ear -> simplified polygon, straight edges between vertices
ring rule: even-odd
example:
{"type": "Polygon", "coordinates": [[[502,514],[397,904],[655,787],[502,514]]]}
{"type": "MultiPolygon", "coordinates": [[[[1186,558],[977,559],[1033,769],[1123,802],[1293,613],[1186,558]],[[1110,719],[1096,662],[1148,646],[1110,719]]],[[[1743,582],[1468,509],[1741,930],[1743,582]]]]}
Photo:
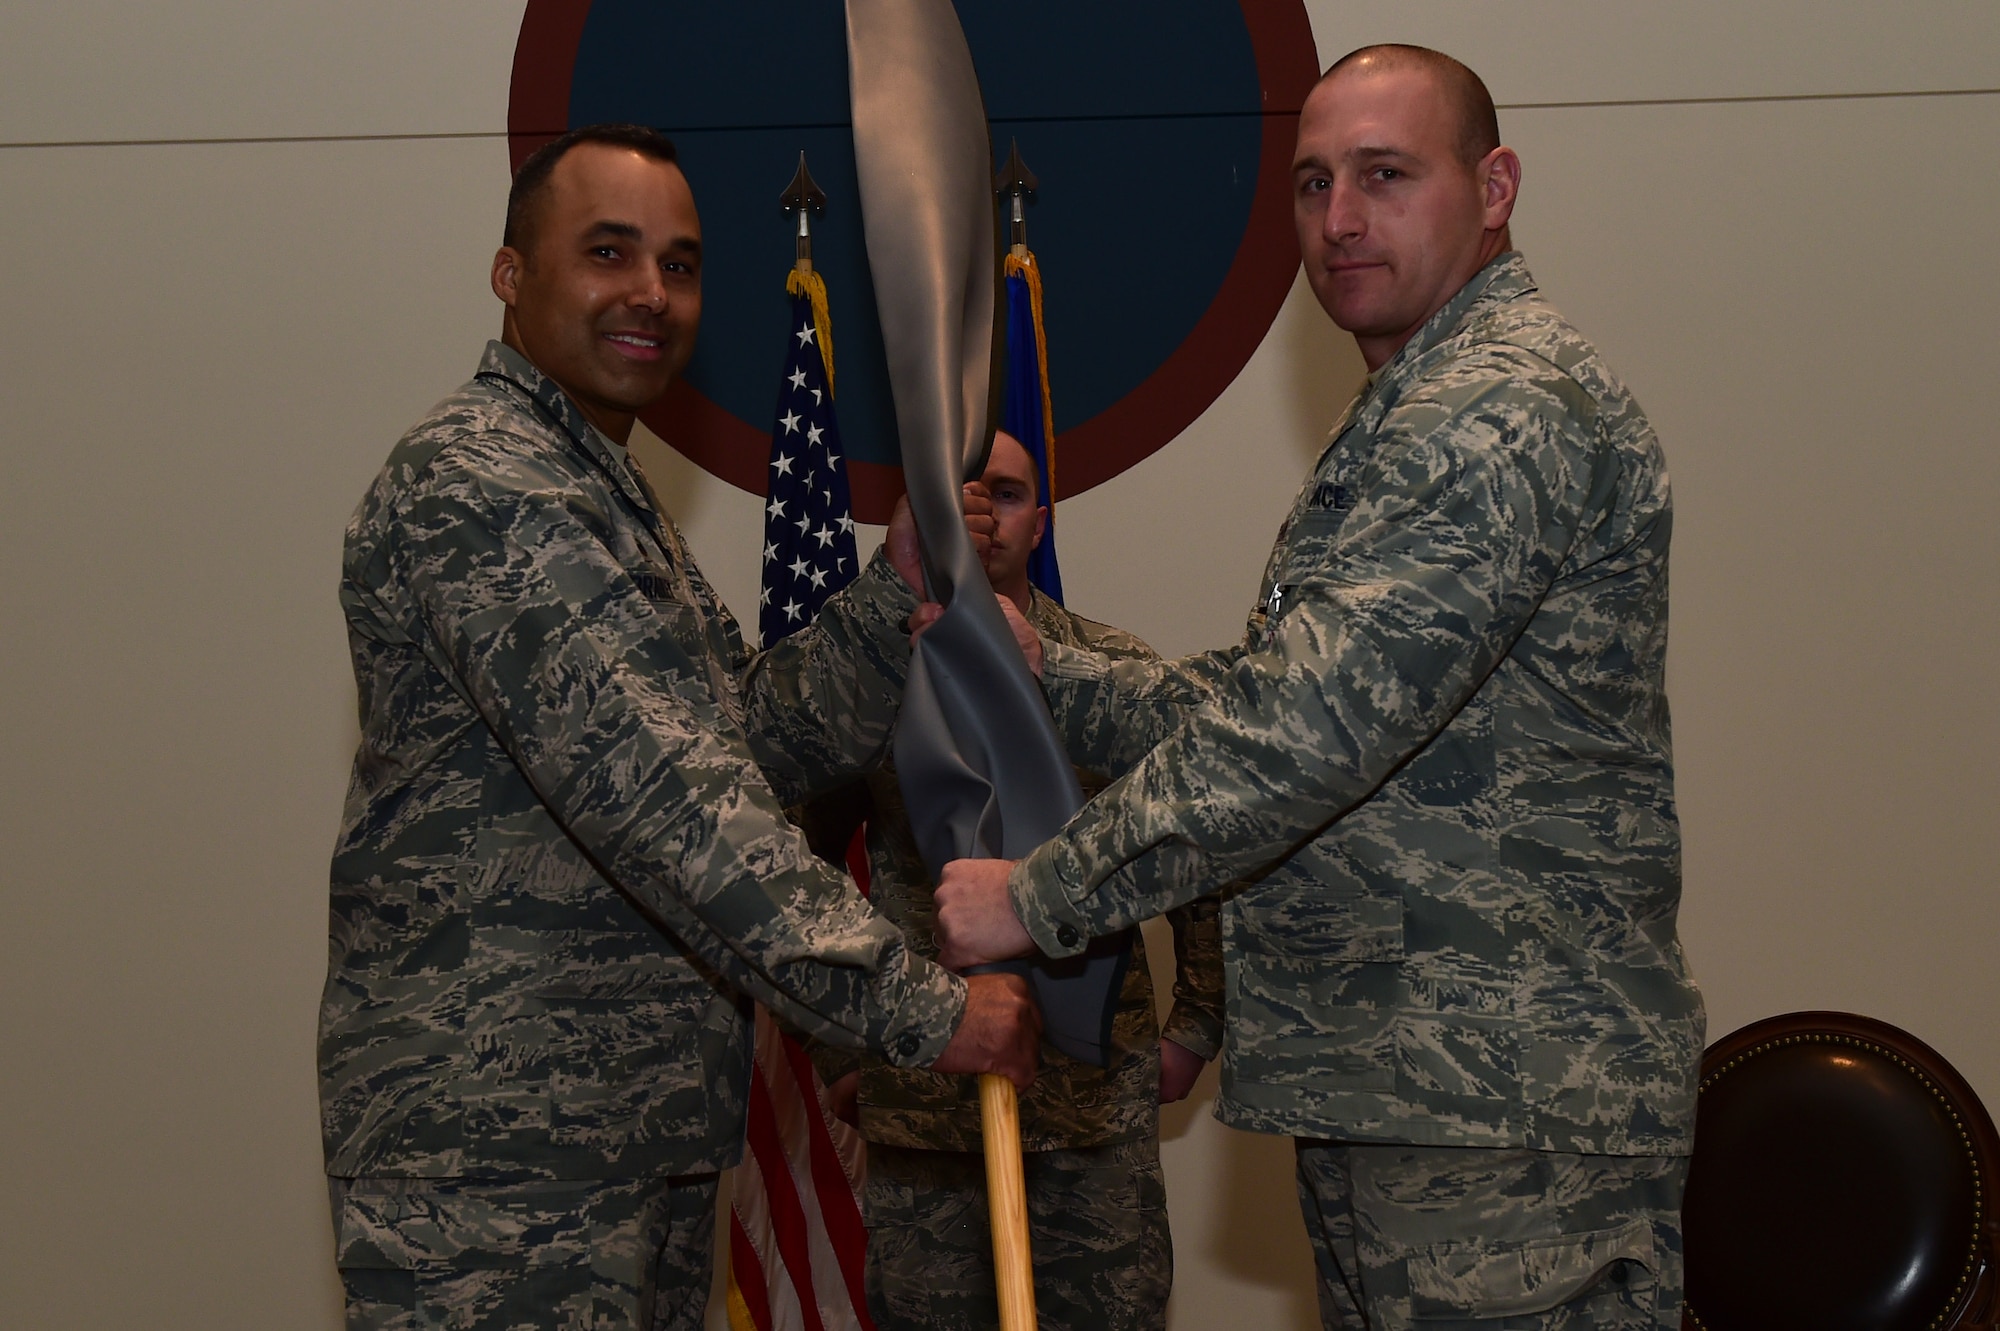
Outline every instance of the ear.
{"type": "Polygon", "coordinates": [[[1480,163],[1476,176],[1480,186],[1484,215],[1483,224],[1486,231],[1499,231],[1507,226],[1517,199],[1522,175],[1521,161],[1514,150],[1503,145],[1490,151],[1480,163]]]}
{"type": "Polygon", "coordinates": [[[490,278],[493,293],[511,310],[517,305],[519,282],[526,265],[525,255],[513,247],[503,246],[495,253],[490,278]]]}
{"type": "Polygon", "coordinates": [[[1038,548],[1044,537],[1047,528],[1048,512],[1048,506],[1039,506],[1036,510],[1036,519],[1030,550],[1038,548]]]}

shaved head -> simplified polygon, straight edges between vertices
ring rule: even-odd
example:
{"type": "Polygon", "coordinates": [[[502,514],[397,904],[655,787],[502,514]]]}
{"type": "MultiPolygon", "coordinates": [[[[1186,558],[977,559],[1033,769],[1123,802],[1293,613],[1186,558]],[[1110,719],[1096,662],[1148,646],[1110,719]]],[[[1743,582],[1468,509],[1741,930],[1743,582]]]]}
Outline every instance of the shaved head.
{"type": "Polygon", "coordinates": [[[1356,49],[1335,62],[1319,80],[1322,85],[1345,73],[1370,73],[1404,69],[1419,69],[1430,75],[1450,105],[1457,123],[1457,153],[1467,167],[1474,166],[1501,143],[1496,112],[1490,93],[1478,75],[1460,61],[1427,47],[1398,44],[1378,44],[1356,49]]]}

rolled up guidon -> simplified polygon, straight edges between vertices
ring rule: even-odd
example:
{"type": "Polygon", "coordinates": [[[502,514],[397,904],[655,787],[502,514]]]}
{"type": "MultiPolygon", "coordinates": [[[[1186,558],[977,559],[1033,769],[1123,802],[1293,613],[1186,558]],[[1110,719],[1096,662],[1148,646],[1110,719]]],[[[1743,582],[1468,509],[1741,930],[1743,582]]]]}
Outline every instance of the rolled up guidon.
{"type": "MultiPolygon", "coordinates": [[[[951,858],[1022,856],[1056,832],[1081,805],[1081,791],[1037,684],[1028,670],[962,522],[960,484],[982,474],[993,434],[998,336],[995,295],[998,265],[990,142],[977,75],[951,0],[846,0],[853,126],[864,228],[897,419],[905,480],[921,539],[929,594],[946,607],[913,654],[894,755],[915,836],[934,877],[951,858]]],[[[1002,1323],[1010,1331],[1035,1325],[1017,1119],[1011,1085],[991,1076],[982,1078],[982,1108],[1002,1323]]],[[[1063,963],[1025,963],[1051,1042],[1070,1055],[1102,1066],[1108,1061],[1112,1014],[1130,951],[1122,936],[1063,963]]]]}

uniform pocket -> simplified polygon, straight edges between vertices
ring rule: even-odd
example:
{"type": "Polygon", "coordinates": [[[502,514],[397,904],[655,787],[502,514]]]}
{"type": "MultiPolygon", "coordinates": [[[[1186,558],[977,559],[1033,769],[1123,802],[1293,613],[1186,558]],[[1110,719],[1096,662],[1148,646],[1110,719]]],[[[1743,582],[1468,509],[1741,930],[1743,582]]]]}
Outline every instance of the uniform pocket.
{"type": "MultiPolygon", "coordinates": [[[[1330,561],[1330,554],[1350,509],[1318,508],[1301,513],[1288,534],[1286,550],[1278,565],[1277,583],[1300,583],[1323,571],[1330,561]]],[[[1332,487],[1344,491],[1346,487],[1332,487]]]]}
{"type": "Polygon", "coordinates": [[[698,1141],[707,1135],[709,1090],[700,1034],[685,994],[663,999],[563,997],[549,999],[548,1025],[567,1037],[551,1056],[549,1139],[554,1144],[615,1152],[649,1143],[698,1141]]]}
{"type": "Polygon", "coordinates": [[[1228,1054],[1238,1075],[1260,1083],[1307,1086],[1328,1090],[1394,1091],[1396,1084],[1396,1029],[1401,972],[1400,962],[1328,962],[1239,949],[1225,952],[1226,1003],[1232,1036],[1228,1054]]]}
{"type": "MultiPolygon", "coordinates": [[[[1444,1243],[1423,1249],[1405,1260],[1415,1320],[1490,1318],[1545,1312],[1573,1302],[1600,1299],[1615,1306],[1622,1303],[1637,1315],[1652,1310],[1657,1267],[1652,1223],[1642,1217],[1609,1229],[1509,1244],[1481,1243],[1444,1243]]],[[[1601,1319],[1592,1325],[1613,1326],[1619,1323],[1601,1319]]]]}
{"type": "Polygon", "coordinates": [[[675,692],[699,707],[706,705],[741,727],[743,716],[734,681],[729,672],[727,652],[721,649],[719,629],[713,634],[711,622],[695,607],[677,601],[653,600],[653,605],[678,649],[688,660],[696,673],[673,681],[675,692]]]}
{"type": "Polygon", "coordinates": [[[1261,953],[1327,962],[1400,961],[1404,958],[1405,905],[1399,889],[1381,887],[1363,876],[1340,848],[1316,840],[1300,849],[1263,880],[1246,887],[1227,901],[1222,912],[1223,926],[1233,945],[1261,953]]]}
{"type": "Polygon", "coordinates": [[[1513,984],[1419,974],[1409,976],[1397,1037],[1398,1062],[1408,1087],[1420,1095],[1515,1101],[1520,1095],[1521,1038],[1513,984]]]}

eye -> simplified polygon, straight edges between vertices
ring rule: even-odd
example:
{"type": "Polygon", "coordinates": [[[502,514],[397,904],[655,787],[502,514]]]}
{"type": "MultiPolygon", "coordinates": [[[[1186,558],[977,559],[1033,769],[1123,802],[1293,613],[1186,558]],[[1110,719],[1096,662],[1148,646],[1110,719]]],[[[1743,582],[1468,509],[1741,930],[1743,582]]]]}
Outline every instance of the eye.
{"type": "Polygon", "coordinates": [[[1301,193],[1312,193],[1323,192],[1330,188],[1331,182],[1326,176],[1315,176],[1304,179],[1300,186],[1301,193]]]}
{"type": "Polygon", "coordinates": [[[1402,178],[1404,174],[1398,168],[1383,166],[1374,169],[1372,175],[1376,180],[1388,181],[1402,178]]]}
{"type": "Polygon", "coordinates": [[[593,257],[610,260],[616,260],[619,256],[619,252],[616,247],[605,245],[591,247],[589,252],[593,257]]]}

